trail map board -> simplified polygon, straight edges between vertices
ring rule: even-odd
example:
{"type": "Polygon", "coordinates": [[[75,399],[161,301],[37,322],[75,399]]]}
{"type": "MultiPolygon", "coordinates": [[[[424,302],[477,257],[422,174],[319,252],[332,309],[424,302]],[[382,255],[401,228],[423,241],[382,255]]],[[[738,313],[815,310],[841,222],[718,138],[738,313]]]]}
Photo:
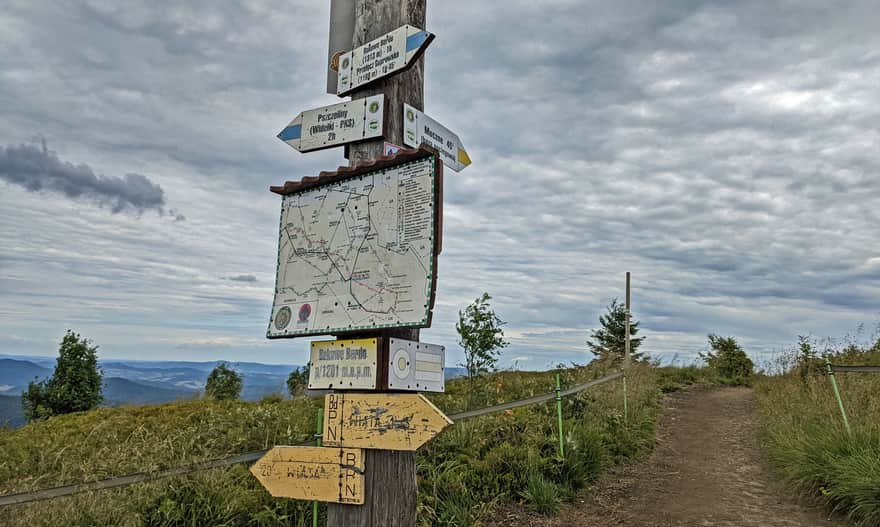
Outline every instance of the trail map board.
{"type": "Polygon", "coordinates": [[[436,254],[438,250],[441,165],[435,154],[419,150],[423,154],[419,159],[403,156],[406,161],[352,173],[350,177],[322,176],[316,185],[284,195],[279,233],[279,249],[275,296],[267,337],[274,338],[353,332],[395,327],[429,327],[435,286],[436,254]]]}

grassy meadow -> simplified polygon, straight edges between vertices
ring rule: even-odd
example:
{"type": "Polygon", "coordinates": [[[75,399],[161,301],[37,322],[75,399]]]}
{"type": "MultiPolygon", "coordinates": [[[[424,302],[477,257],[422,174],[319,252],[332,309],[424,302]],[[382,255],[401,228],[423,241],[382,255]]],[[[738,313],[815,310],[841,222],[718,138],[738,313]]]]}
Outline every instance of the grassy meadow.
{"type": "MultiPolygon", "coordinates": [[[[600,475],[603,468],[651,449],[663,392],[690,382],[689,377],[639,364],[629,374],[629,419],[624,421],[621,380],[616,380],[563,399],[566,458],[559,459],[554,401],[457,423],[418,453],[419,515],[421,525],[475,526],[497,504],[515,501],[549,515],[580,488],[600,475]]],[[[296,444],[311,437],[319,399],[280,400],[270,398],[260,403],[191,401],[161,405],[111,408],[53,418],[14,430],[0,430],[0,495],[166,468],[268,448],[277,444],[296,444]]],[[[40,502],[0,508],[0,525],[105,525],[150,526],[214,525],[243,526],[311,525],[311,504],[270,498],[243,465],[40,502]]],[[[553,389],[555,372],[561,374],[564,388],[605,375],[601,366],[567,368],[551,372],[500,372],[482,378],[470,398],[464,378],[447,383],[447,393],[428,395],[447,414],[475,408],[547,393],[553,389]]]]}
{"type": "MultiPolygon", "coordinates": [[[[781,358],[784,375],[763,378],[755,384],[762,424],[763,439],[769,459],[781,475],[801,493],[823,503],[831,510],[848,517],[857,525],[864,527],[880,527],[880,374],[854,373],[837,373],[836,377],[852,429],[851,437],[845,430],[829,377],[824,374],[824,361],[816,357],[814,344],[805,341],[806,346],[781,358]]],[[[851,346],[822,350],[830,355],[832,363],[844,365],[880,365],[880,340],[872,346],[851,346]]]]}

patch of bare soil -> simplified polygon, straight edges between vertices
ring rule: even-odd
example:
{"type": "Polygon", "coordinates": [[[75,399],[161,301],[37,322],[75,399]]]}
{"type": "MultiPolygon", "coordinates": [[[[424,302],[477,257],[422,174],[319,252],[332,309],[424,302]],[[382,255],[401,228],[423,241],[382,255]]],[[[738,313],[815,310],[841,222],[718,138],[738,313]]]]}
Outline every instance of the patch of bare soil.
{"type": "Polygon", "coordinates": [[[655,450],[649,457],[609,473],[597,484],[587,489],[555,518],[545,518],[512,506],[499,510],[491,520],[493,526],[512,525],[519,527],[603,527],[609,526],[680,527],[710,526],[729,527],[841,527],[845,524],[821,511],[786,495],[785,490],[767,474],[762,463],[757,433],[753,394],[749,388],[713,387],[694,387],[689,390],[668,396],[655,450]]]}

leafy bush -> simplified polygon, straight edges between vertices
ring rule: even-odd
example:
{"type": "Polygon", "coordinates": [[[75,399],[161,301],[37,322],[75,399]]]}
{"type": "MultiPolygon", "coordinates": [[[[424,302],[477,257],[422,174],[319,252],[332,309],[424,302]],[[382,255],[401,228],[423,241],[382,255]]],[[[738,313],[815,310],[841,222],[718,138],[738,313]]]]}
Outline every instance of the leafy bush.
{"type": "Polygon", "coordinates": [[[90,410],[95,408],[102,402],[101,389],[102,374],[97,365],[97,346],[91,346],[90,341],[68,329],[62,340],[59,350],[59,354],[53,374],[49,379],[37,382],[31,382],[22,396],[22,404],[25,416],[30,421],[65,414],[90,410]]]}
{"type": "Polygon", "coordinates": [[[469,389],[468,407],[474,403],[473,394],[477,377],[482,374],[494,369],[502,349],[509,344],[505,341],[502,326],[506,323],[498,317],[490,305],[491,296],[485,292],[467,307],[464,312],[459,311],[459,319],[455,326],[459,336],[459,344],[463,349],[465,357],[465,362],[459,365],[466,369],[469,389]]]}
{"type": "Polygon", "coordinates": [[[706,366],[699,366],[693,364],[685,366],[665,366],[661,367],[657,366],[655,370],[658,377],[658,387],[664,393],[669,393],[682,390],[689,386],[696,384],[714,384],[718,382],[718,377],[717,372],[706,366]]]}
{"type": "Polygon", "coordinates": [[[721,337],[710,333],[708,339],[712,351],[700,355],[707,365],[716,372],[720,383],[732,385],[750,385],[754,369],[754,364],[737,342],[734,337],[721,337]]]}
{"type": "Polygon", "coordinates": [[[207,397],[217,400],[237,400],[240,396],[243,385],[242,377],[234,370],[228,367],[227,363],[221,363],[210,372],[206,382],[205,393],[207,397]]]}
{"type": "Polygon", "coordinates": [[[296,397],[304,394],[305,390],[307,389],[310,375],[310,368],[311,364],[309,363],[302,367],[294,369],[289,375],[286,381],[288,391],[291,397],[296,397]]]}

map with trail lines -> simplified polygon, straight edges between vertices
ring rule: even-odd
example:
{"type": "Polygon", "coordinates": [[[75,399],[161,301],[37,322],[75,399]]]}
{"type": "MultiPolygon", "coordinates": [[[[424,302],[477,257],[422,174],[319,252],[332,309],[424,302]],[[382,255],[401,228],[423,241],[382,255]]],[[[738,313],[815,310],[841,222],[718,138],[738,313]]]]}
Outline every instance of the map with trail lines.
{"type": "Polygon", "coordinates": [[[279,249],[275,296],[267,336],[271,338],[337,333],[391,327],[426,327],[429,323],[434,267],[436,188],[434,158],[430,157],[367,173],[284,196],[279,231],[279,249]]]}

